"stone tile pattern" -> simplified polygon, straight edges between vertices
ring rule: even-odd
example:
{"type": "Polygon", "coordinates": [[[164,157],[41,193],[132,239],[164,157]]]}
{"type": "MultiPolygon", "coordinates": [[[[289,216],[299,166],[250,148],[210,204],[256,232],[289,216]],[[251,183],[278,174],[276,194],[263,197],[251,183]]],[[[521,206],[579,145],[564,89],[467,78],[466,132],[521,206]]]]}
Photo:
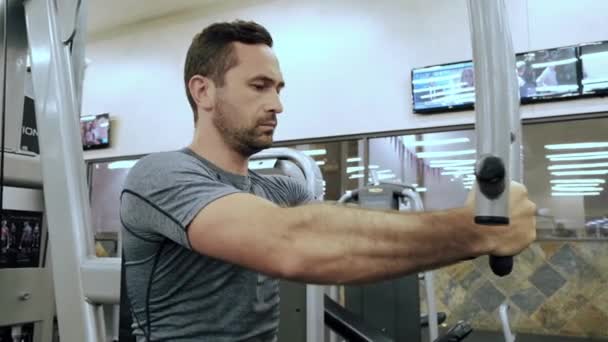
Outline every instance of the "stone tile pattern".
{"type": "MultiPolygon", "coordinates": [[[[501,325],[498,316],[498,308],[501,303],[508,302],[511,308],[510,317],[512,330],[517,333],[530,333],[548,335],[603,338],[608,338],[608,245],[604,242],[538,242],[514,258],[514,270],[510,275],[501,278],[494,275],[488,265],[488,257],[484,257],[436,270],[435,275],[436,302],[438,311],[445,311],[448,315],[447,325],[451,326],[460,320],[466,320],[472,323],[474,329],[482,330],[501,331],[501,325]]],[[[424,292],[421,287],[421,310],[426,311],[424,292]]]]}

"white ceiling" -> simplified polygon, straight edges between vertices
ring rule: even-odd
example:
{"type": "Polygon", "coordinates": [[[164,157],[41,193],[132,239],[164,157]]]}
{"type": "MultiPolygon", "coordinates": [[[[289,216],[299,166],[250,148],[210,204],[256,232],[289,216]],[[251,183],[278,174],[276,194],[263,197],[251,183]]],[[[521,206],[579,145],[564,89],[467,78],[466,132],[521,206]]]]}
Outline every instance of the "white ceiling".
{"type": "Polygon", "coordinates": [[[194,8],[205,6],[222,0],[88,0],[88,12],[87,23],[89,35],[109,30],[117,27],[131,24],[142,21],[160,17],[194,8]]]}

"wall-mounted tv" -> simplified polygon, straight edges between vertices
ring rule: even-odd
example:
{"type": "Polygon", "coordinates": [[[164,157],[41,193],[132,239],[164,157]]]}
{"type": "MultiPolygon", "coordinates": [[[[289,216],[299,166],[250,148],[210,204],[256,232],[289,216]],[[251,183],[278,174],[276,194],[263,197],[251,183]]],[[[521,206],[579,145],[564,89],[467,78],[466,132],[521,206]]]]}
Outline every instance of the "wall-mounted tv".
{"type": "Polygon", "coordinates": [[[417,113],[427,113],[443,111],[472,109],[475,100],[474,75],[474,70],[472,61],[461,62],[413,69],[411,74],[412,82],[412,90],[413,110],[417,113]]]}
{"type": "Polygon", "coordinates": [[[580,56],[582,73],[581,78],[582,92],[584,95],[603,94],[608,94],[608,41],[607,41],[588,44],[584,44],[580,46],[580,56]]]}
{"type": "Polygon", "coordinates": [[[516,55],[516,67],[520,93],[521,103],[527,103],[576,96],[580,95],[579,88],[579,71],[577,51],[577,47],[564,47],[560,48],[541,50],[523,53],[516,55]]]}
{"type": "Polygon", "coordinates": [[[81,116],[80,120],[82,145],[84,150],[105,148],[110,146],[110,129],[111,127],[109,114],[105,113],[105,114],[86,116],[81,116]]]}

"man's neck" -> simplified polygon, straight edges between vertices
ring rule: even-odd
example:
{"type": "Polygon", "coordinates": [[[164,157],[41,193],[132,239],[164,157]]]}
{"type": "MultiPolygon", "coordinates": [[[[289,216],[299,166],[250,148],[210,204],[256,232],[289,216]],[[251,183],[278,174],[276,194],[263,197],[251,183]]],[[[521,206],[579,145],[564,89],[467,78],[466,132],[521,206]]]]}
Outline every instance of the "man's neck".
{"type": "Polygon", "coordinates": [[[193,141],[189,147],[192,151],[208,160],[215,165],[228,172],[241,175],[248,175],[248,158],[231,148],[217,133],[217,131],[209,129],[197,129],[195,132],[193,141]]]}

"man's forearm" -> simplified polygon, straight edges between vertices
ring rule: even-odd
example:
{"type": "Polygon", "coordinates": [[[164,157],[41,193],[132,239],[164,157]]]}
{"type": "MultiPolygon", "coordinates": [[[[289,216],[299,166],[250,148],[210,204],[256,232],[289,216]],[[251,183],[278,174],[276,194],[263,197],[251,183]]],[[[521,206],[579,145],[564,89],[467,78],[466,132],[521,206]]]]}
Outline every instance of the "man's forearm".
{"type": "Polygon", "coordinates": [[[419,213],[381,212],[357,208],[339,207],[323,204],[318,204],[286,209],[286,215],[290,253],[296,256],[296,260],[289,273],[289,277],[295,280],[312,283],[361,283],[387,279],[442,266],[487,253],[490,249],[489,240],[479,227],[472,224],[472,214],[465,209],[456,209],[448,211],[419,213]]]}

